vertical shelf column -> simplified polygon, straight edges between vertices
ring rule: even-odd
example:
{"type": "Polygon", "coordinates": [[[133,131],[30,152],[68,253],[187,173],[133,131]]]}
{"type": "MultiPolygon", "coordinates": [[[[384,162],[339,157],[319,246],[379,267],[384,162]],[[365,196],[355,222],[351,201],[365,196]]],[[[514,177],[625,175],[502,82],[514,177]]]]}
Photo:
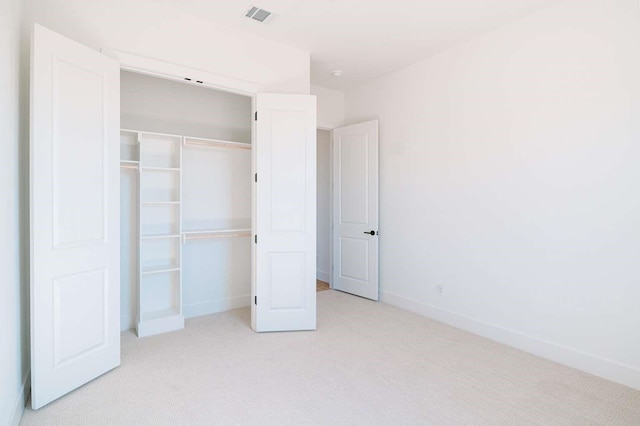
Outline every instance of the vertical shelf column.
{"type": "Polygon", "coordinates": [[[140,151],[140,216],[140,243],[139,306],[137,328],[137,335],[141,337],[182,329],[184,325],[184,318],[182,310],[182,246],[181,242],[182,160],[182,137],[148,132],[138,132],[140,151]]]}

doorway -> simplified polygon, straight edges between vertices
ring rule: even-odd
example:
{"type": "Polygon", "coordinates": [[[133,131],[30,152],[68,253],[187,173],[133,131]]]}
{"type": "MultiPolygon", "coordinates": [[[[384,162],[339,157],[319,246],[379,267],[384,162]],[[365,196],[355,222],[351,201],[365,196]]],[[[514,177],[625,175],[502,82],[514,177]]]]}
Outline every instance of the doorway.
{"type": "Polygon", "coordinates": [[[378,120],[373,120],[330,130],[317,129],[317,242],[317,291],[330,288],[373,300],[379,300],[379,274],[378,267],[379,235],[378,200],[378,120]]]}
{"type": "Polygon", "coordinates": [[[317,129],[317,190],[316,194],[317,200],[317,217],[316,221],[317,231],[317,238],[316,242],[317,246],[317,291],[322,291],[331,288],[331,228],[332,214],[331,191],[331,131],[326,129],[317,129]]]}
{"type": "Polygon", "coordinates": [[[378,255],[379,247],[378,182],[378,120],[369,121],[333,129],[331,147],[332,155],[331,180],[333,188],[332,195],[332,225],[331,229],[332,273],[331,281],[333,289],[374,300],[379,299],[379,286],[378,255]]]}

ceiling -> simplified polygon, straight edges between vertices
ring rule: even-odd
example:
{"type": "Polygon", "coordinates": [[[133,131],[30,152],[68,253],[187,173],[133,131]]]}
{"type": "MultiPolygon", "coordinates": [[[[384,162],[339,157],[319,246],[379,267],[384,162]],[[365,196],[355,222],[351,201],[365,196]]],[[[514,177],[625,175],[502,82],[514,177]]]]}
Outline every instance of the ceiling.
{"type": "Polygon", "coordinates": [[[260,0],[234,1],[224,0],[163,0],[169,3],[173,2],[183,10],[222,25],[301,48],[311,53],[311,79],[313,85],[340,90],[400,69],[442,50],[535,12],[561,0],[369,0],[260,0]],[[273,15],[263,24],[243,16],[252,5],[271,11],[273,15]],[[334,70],[343,70],[343,77],[337,78],[330,74],[334,70]]]}

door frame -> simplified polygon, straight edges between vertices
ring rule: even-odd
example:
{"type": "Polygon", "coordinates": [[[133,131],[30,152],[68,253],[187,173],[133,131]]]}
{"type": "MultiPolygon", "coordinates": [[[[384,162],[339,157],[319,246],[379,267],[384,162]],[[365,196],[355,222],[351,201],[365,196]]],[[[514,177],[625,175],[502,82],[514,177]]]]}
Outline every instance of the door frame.
{"type": "Polygon", "coordinates": [[[265,91],[265,87],[259,83],[233,78],[218,74],[172,63],[158,59],[150,58],[114,49],[102,48],[102,53],[119,61],[121,70],[130,71],[167,79],[178,81],[184,83],[247,96],[254,98],[257,93],[265,91]],[[191,82],[185,80],[186,77],[191,78],[191,82]]]}
{"type": "MultiPolygon", "coordinates": [[[[329,214],[330,216],[329,221],[330,225],[329,246],[329,278],[328,282],[330,289],[333,289],[333,271],[334,267],[333,256],[333,229],[334,225],[333,216],[333,196],[334,190],[333,171],[334,167],[333,154],[333,133],[334,127],[317,126],[317,130],[329,131],[329,214]]],[[[317,277],[317,270],[316,275],[317,277]]]]}
{"type": "MultiPolygon", "coordinates": [[[[159,59],[150,58],[114,49],[102,48],[100,52],[119,61],[121,71],[128,71],[200,87],[249,97],[251,101],[251,112],[252,116],[256,114],[256,103],[258,93],[265,90],[264,86],[258,83],[229,77],[164,61],[159,59]]],[[[256,293],[256,285],[255,244],[251,244],[251,292],[248,306],[252,306],[250,297],[256,293]]],[[[252,201],[251,212],[251,233],[256,234],[256,203],[252,201]]],[[[257,142],[256,127],[256,120],[251,121],[251,143],[253,148],[257,142]]],[[[251,166],[252,174],[256,172],[256,165],[255,152],[251,154],[251,166]]],[[[252,200],[256,197],[256,186],[252,184],[251,189],[252,200]]],[[[118,313],[121,319],[122,311],[118,313]]]]}
{"type": "MultiPolygon", "coordinates": [[[[267,87],[260,83],[233,78],[219,74],[192,68],[161,60],[142,56],[115,49],[101,48],[102,53],[115,59],[120,63],[120,70],[130,71],[154,77],[166,79],[201,87],[249,97],[251,101],[251,113],[253,117],[257,114],[257,100],[258,94],[268,92],[267,87]]],[[[254,308],[253,296],[257,294],[256,257],[257,246],[251,243],[251,292],[249,302],[250,307],[254,308]]],[[[256,185],[251,185],[252,204],[251,209],[251,231],[254,236],[257,231],[257,190],[256,185]]],[[[254,148],[257,143],[257,122],[254,118],[251,127],[251,143],[254,148]]],[[[251,161],[252,174],[257,171],[256,156],[256,150],[252,150],[251,161]]]]}

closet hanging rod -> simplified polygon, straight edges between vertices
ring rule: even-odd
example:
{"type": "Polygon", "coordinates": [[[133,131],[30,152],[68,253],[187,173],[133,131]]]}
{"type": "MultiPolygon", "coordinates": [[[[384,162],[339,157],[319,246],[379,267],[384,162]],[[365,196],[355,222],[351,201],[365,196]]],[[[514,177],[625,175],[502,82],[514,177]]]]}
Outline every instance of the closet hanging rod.
{"type": "Polygon", "coordinates": [[[138,170],[138,165],[126,164],[121,164],[120,167],[122,169],[129,169],[138,170]]]}
{"type": "Polygon", "coordinates": [[[213,232],[210,234],[195,234],[197,235],[191,234],[192,235],[187,234],[183,234],[182,237],[183,242],[186,242],[187,240],[208,239],[234,238],[241,237],[247,237],[251,236],[251,232],[224,233],[217,233],[213,232]]]}
{"type": "Polygon", "coordinates": [[[244,149],[251,149],[251,145],[243,143],[227,141],[217,140],[203,140],[197,139],[185,138],[183,143],[185,146],[190,145],[204,146],[213,147],[225,148],[244,149]]]}

